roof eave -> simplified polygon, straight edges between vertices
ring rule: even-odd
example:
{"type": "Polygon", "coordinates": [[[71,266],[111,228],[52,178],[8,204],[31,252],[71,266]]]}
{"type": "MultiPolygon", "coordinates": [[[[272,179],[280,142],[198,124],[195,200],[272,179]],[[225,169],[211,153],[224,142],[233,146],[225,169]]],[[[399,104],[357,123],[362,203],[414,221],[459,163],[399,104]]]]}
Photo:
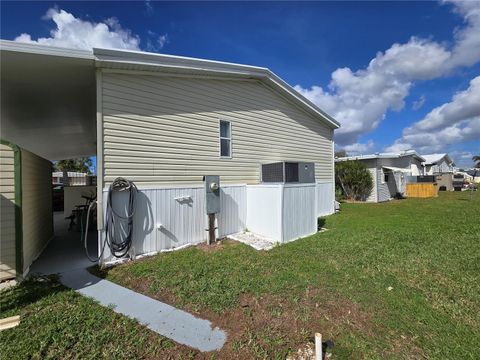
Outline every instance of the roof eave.
{"type": "Polygon", "coordinates": [[[267,68],[238,64],[208,60],[142,52],[94,48],[93,50],[96,60],[97,67],[104,68],[120,68],[124,65],[135,65],[138,70],[166,72],[197,73],[201,73],[207,75],[218,75],[249,78],[259,80],[279,90],[292,99],[305,110],[315,116],[318,117],[332,129],[337,129],[341,126],[336,120],[308,100],[295,90],[288,84],[267,68]]]}
{"type": "Polygon", "coordinates": [[[139,70],[168,72],[173,71],[188,73],[193,72],[209,75],[215,75],[257,79],[269,86],[278,90],[292,100],[300,107],[321,121],[334,130],[339,128],[340,124],[333,118],[307,99],[279,77],[267,68],[240,64],[177,56],[149,53],[137,51],[96,48],[91,50],[73,49],[4,40],[0,40],[0,51],[11,51],[83,59],[94,61],[96,67],[105,68],[120,68],[124,65],[135,65],[139,70]]]}
{"type": "Polygon", "coordinates": [[[51,46],[37,44],[23,43],[14,41],[6,40],[0,40],[0,49],[3,51],[8,51],[21,52],[33,54],[77,58],[81,59],[94,60],[94,54],[92,50],[88,50],[67,48],[51,46]]]}

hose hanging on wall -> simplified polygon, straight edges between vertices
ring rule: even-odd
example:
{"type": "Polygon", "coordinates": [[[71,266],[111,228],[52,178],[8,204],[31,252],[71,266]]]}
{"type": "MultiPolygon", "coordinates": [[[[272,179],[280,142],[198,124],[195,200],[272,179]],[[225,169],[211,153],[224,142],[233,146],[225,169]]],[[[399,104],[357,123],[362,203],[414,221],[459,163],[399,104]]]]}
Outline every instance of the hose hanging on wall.
{"type": "Polygon", "coordinates": [[[124,257],[130,249],[132,244],[133,224],[133,219],[136,208],[136,202],[137,188],[134,183],[126,179],[120,177],[115,179],[109,188],[107,201],[105,229],[106,235],[106,241],[111,251],[112,255],[118,258],[124,257]],[[127,190],[129,193],[128,203],[126,209],[126,215],[123,216],[114,210],[112,204],[113,194],[116,192],[122,192],[127,190]]]}
{"type": "Polygon", "coordinates": [[[96,205],[96,201],[91,203],[87,212],[86,230],[85,232],[84,243],[86,254],[89,260],[93,262],[98,262],[102,257],[107,244],[112,255],[118,258],[124,257],[130,249],[132,244],[133,224],[133,219],[136,208],[136,203],[137,187],[133,182],[120,177],[115,179],[109,188],[107,200],[106,216],[105,229],[106,237],[98,258],[93,257],[89,254],[87,242],[89,215],[92,208],[96,205]],[[126,209],[126,215],[122,216],[113,209],[113,193],[123,191],[129,191],[128,203],[126,209]]]}

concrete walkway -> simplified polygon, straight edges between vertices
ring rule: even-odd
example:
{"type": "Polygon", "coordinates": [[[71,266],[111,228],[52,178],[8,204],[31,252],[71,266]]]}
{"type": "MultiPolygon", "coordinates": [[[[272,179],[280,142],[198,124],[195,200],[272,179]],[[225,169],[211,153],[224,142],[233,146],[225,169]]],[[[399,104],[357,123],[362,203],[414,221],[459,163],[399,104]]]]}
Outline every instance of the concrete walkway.
{"type": "Polygon", "coordinates": [[[112,306],[114,311],[136,320],[141,324],[156,332],[177,342],[204,352],[222,349],[226,340],[226,335],[224,331],[218,328],[213,328],[209,321],[197,318],[188,313],[156,300],[115,284],[107,280],[101,279],[91,274],[85,269],[64,272],[60,278],[62,283],[83,295],[94,299],[102,305],[107,307],[112,306]]]}
{"type": "MultiPolygon", "coordinates": [[[[39,275],[60,274],[60,281],[66,286],[85,296],[90,297],[106,307],[113,306],[113,310],[118,313],[134,319],[154,331],[177,342],[202,351],[211,351],[221,349],[226,341],[226,335],[224,331],[213,327],[209,321],[197,318],[192,315],[171,306],[90,274],[86,269],[93,264],[87,259],[79,233],[67,231],[68,222],[64,220],[63,213],[55,213],[54,219],[55,225],[55,236],[40,256],[31,267],[30,275],[39,275]]],[[[89,237],[90,254],[96,254],[96,232],[90,232],[89,237]]]]}
{"type": "MultiPolygon", "coordinates": [[[[64,219],[64,212],[54,212],[54,226],[55,236],[49,243],[37,260],[30,266],[30,275],[47,275],[60,273],[75,269],[84,269],[95,264],[90,262],[85,254],[84,243],[80,232],[68,231],[68,225],[69,221],[64,219]]],[[[92,256],[96,256],[98,252],[98,248],[97,231],[89,231],[88,238],[89,252],[92,256]]]]}

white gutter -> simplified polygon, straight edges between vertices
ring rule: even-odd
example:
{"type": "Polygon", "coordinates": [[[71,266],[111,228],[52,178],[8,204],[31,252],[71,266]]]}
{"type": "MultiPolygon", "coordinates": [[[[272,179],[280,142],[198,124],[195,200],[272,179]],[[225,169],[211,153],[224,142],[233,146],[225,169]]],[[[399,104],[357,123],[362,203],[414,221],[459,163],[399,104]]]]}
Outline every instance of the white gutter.
{"type": "Polygon", "coordinates": [[[22,43],[13,41],[5,40],[0,40],[0,49],[2,52],[5,51],[20,52],[33,54],[53,56],[70,57],[84,59],[94,60],[93,51],[89,50],[75,49],[50,46],[36,44],[22,43]]]}

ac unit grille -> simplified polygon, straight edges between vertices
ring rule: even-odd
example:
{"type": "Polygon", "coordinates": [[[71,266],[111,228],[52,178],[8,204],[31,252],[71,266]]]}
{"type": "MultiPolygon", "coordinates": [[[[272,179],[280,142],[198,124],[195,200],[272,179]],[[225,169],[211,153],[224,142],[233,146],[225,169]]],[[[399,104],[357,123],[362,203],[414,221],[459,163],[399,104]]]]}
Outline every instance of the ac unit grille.
{"type": "Polygon", "coordinates": [[[284,177],[283,163],[272,163],[270,164],[266,164],[262,165],[262,182],[284,182],[284,180],[283,175],[284,177]]]}
{"type": "Polygon", "coordinates": [[[299,181],[299,163],[285,163],[285,178],[286,176],[285,182],[290,183],[299,181]]]}
{"type": "Polygon", "coordinates": [[[261,167],[261,181],[264,183],[315,183],[314,168],[314,163],[300,162],[276,162],[278,163],[263,164],[261,167]]]}

